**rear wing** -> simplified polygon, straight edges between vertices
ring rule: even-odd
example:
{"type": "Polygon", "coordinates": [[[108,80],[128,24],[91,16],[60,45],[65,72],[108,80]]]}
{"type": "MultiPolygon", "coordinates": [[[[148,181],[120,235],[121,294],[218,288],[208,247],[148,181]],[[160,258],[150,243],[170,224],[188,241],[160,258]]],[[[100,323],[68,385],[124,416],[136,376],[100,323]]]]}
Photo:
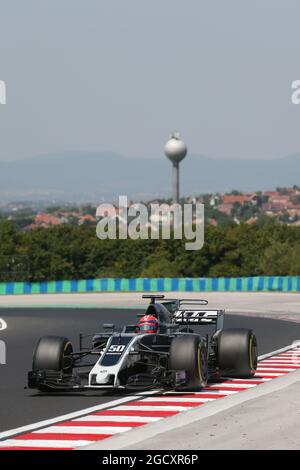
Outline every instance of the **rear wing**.
{"type": "Polygon", "coordinates": [[[207,305],[207,301],[203,301],[202,299],[183,299],[178,301],[177,309],[173,312],[173,319],[174,323],[181,325],[216,325],[216,330],[222,329],[224,324],[224,316],[225,312],[224,310],[212,309],[200,308],[204,305],[207,305]]]}
{"type": "Polygon", "coordinates": [[[206,308],[208,301],[204,299],[197,298],[191,299],[192,298],[181,299],[167,298],[162,294],[147,294],[142,296],[143,298],[150,299],[150,304],[155,304],[157,299],[160,304],[166,308],[171,315],[173,324],[184,325],[210,325],[208,324],[216,325],[216,330],[223,329],[225,310],[209,309],[206,308]]]}

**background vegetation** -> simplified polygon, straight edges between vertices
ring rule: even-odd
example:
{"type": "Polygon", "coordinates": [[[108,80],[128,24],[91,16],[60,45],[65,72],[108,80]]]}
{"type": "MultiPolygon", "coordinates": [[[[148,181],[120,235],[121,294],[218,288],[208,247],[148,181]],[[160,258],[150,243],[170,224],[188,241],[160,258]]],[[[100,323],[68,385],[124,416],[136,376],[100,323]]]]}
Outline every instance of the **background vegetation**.
{"type": "Polygon", "coordinates": [[[259,225],[237,225],[218,227],[206,227],[204,248],[199,251],[185,251],[184,240],[110,240],[100,241],[96,236],[94,227],[65,225],[26,232],[18,230],[12,222],[0,222],[0,281],[34,281],[108,277],[202,277],[272,275],[300,275],[300,228],[267,222],[259,225]]]}

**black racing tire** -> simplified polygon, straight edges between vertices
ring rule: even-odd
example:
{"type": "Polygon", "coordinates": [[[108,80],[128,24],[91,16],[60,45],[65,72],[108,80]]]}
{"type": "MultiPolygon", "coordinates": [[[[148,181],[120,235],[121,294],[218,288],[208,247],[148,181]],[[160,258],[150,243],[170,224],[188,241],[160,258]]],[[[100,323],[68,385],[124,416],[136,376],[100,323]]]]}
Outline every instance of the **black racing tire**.
{"type": "Polygon", "coordinates": [[[207,353],[206,345],[200,337],[196,335],[182,335],[174,338],[171,343],[169,357],[169,369],[177,371],[185,371],[186,375],[186,388],[193,390],[204,387],[207,383],[208,376],[207,353]]]}
{"type": "Polygon", "coordinates": [[[256,337],[252,330],[235,328],[233,329],[226,329],[219,332],[217,339],[217,362],[220,375],[235,378],[249,378],[254,376],[257,366],[257,359],[258,355],[257,350],[257,342],[256,337]]]}
{"type": "Polygon", "coordinates": [[[73,360],[71,354],[74,351],[71,343],[67,338],[54,336],[41,337],[35,349],[33,356],[33,363],[32,367],[33,371],[42,370],[61,371],[65,373],[71,373],[73,368],[73,360]]]}

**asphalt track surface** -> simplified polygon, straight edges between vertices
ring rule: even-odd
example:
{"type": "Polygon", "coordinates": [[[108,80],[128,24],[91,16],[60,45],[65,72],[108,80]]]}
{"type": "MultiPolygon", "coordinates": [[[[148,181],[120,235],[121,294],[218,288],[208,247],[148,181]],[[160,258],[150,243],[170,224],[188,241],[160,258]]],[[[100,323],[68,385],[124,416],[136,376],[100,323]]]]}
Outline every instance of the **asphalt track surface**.
{"type": "MultiPolygon", "coordinates": [[[[79,333],[87,334],[93,334],[102,330],[102,323],[113,323],[118,327],[128,324],[136,323],[136,314],[139,310],[129,309],[45,309],[4,309],[0,309],[0,316],[7,324],[7,329],[0,332],[0,339],[6,341],[7,353],[7,365],[0,365],[0,432],[42,420],[51,418],[89,407],[105,403],[124,396],[124,393],[104,392],[98,392],[92,391],[83,393],[55,394],[41,394],[33,390],[25,389],[27,372],[31,367],[33,349],[39,337],[46,335],[58,335],[68,337],[73,343],[76,350],[79,343],[78,339],[79,333]]],[[[258,318],[233,315],[227,315],[225,321],[225,327],[237,327],[252,328],[256,334],[259,346],[259,354],[263,354],[285,346],[300,338],[300,324],[296,323],[272,319],[258,318]]]]}

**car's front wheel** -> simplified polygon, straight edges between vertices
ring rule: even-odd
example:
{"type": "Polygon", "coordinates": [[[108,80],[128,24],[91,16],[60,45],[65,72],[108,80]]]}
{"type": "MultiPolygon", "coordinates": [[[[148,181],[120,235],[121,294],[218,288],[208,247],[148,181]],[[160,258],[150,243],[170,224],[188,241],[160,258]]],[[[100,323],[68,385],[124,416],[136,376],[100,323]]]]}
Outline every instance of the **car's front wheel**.
{"type": "Polygon", "coordinates": [[[73,348],[71,342],[67,338],[54,336],[41,337],[35,349],[33,356],[33,365],[32,367],[33,371],[43,370],[60,371],[67,373],[71,373],[73,368],[73,360],[72,356],[73,348]]]}
{"type": "Polygon", "coordinates": [[[192,390],[203,388],[207,383],[208,374],[207,359],[207,350],[204,341],[199,337],[195,335],[183,335],[173,338],[170,348],[169,363],[169,369],[176,371],[184,371],[186,376],[186,388],[192,390]]]}

